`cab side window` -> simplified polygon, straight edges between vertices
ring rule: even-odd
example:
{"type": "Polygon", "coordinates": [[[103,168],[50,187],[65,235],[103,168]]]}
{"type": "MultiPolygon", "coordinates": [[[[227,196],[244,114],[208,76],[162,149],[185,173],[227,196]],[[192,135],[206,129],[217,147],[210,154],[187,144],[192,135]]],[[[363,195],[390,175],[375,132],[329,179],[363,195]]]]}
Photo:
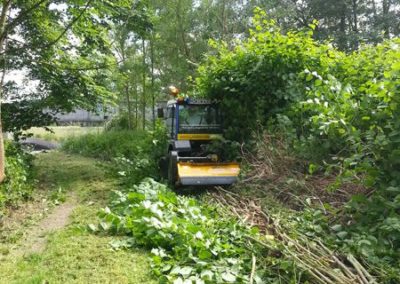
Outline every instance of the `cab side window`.
{"type": "Polygon", "coordinates": [[[175,108],[173,107],[169,107],[167,108],[166,125],[168,129],[168,131],[172,136],[174,131],[175,114],[175,108]]]}

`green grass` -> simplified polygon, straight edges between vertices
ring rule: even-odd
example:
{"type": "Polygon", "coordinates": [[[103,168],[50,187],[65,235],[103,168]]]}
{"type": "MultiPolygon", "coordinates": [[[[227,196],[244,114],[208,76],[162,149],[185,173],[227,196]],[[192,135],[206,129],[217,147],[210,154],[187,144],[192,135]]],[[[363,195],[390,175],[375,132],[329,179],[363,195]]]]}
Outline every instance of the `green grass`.
{"type": "MultiPolygon", "coordinates": [[[[109,243],[117,238],[115,236],[99,235],[94,234],[87,229],[88,224],[95,223],[97,219],[96,215],[99,209],[109,202],[108,198],[112,190],[116,188],[115,181],[106,177],[104,172],[96,160],[74,155],[70,155],[60,152],[50,152],[39,155],[35,163],[37,171],[37,177],[42,190],[46,191],[49,198],[61,188],[63,194],[67,197],[72,193],[76,196],[78,204],[70,217],[71,223],[63,229],[53,232],[46,236],[47,240],[46,248],[40,253],[34,253],[22,257],[10,255],[0,261],[0,283],[155,283],[152,278],[148,261],[148,253],[139,249],[127,251],[123,250],[117,251],[112,250],[109,243]]],[[[9,247],[18,246],[18,242],[10,243],[9,247]]],[[[30,230],[26,226],[25,230],[30,230]]]]}
{"type": "Polygon", "coordinates": [[[43,128],[38,127],[34,127],[26,131],[26,133],[32,133],[34,138],[38,138],[49,141],[54,141],[61,142],[70,137],[78,137],[87,134],[92,134],[101,132],[103,129],[103,127],[92,127],[70,126],[53,126],[49,127],[54,133],[48,131],[43,128]]]}
{"type": "Polygon", "coordinates": [[[139,152],[144,151],[144,147],[150,148],[152,143],[149,139],[150,135],[146,132],[137,130],[122,130],[118,131],[112,131],[97,133],[93,133],[77,137],[71,137],[63,143],[63,149],[68,152],[73,153],[80,154],[88,157],[92,157],[104,160],[113,160],[114,158],[123,156],[129,159],[136,157],[139,152]]]}
{"type": "MultiPolygon", "coordinates": [[[[104,177],[105,173],[96,160],[79,156],[56,151],[52,151],[38,155],[35,161],[35,167],[37,170],[37,177],[40,182],[39,185],[44,188],[61,188],[65,193],[74,192],[81,195],[92,191],[93,190],[92,186],[99,187],[105,187],[114,186],[109,184],[113,180],[109,180],[104,177]],[[100,183],[100,185],[96,185],[96,183],[100,183]],[[90,188],[86,187],[90,184],[90,188]]],[[[102,191],[107,191],[107,189],[102,189],[102,191]]],[[[103,200],[106,197],[102,196],[103,200]]]]}
{"type": "Polygon", "coordinates": [[[86,230],[87,220],[94,220],[97,208],[89,208],[86,206],[79,206],[75,211],[72,217],[72,224],[63,230],[54,233],[49,236],[46,250],[40,254],[34,253],[21,259],[15,259],[6,263],[2,263],[0,269],[0,283],[150,283],[155,282],[150,277],[147,254],[140,250],[120,251],[111,251],[109,243],[116,237],[93,235],[86,230]]]}

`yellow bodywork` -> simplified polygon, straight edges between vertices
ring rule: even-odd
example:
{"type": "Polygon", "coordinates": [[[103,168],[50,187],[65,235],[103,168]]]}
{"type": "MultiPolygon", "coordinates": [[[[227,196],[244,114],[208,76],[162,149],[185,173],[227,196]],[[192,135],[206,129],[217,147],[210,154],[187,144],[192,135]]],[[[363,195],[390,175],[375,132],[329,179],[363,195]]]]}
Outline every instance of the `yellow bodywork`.
{"type": "Polygon", "coordinates": [[[209,140],[213,140],[222,139],[222,135],[220,134],[178,134],[177,139],[180,140],[205,140],[203,141],[209,140]]]}
{"type": "Polygon", "coordinates": [[[178,162],[178,178],[181,184],[186,185],[207,185],[215,185],[232,184],[237,180],[240,170],[239,164],[234,162],[230,163],[200,163],[182,162],[178,162]]]}

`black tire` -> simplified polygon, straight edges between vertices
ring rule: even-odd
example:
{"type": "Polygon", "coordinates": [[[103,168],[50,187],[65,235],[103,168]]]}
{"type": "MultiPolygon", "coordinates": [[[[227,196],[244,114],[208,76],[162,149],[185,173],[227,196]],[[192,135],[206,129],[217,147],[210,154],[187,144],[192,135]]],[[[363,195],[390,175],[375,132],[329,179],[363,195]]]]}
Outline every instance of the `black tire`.
{"type": "Polygon", "coordinates": [[[168,162],[168,181],[171,186],[175,187],[175,186],[177,182],[177,178],[178,174],[177,170],[178,154],[176,151],[171,151],[169,155],[168,162]]]}
{"type": "Polygon", "coordinates": [[[168,161],[168,157],[162,157],[159,161],[159,167],[162,179],[168,179],[168,168],[169,166],[168,161]]]}

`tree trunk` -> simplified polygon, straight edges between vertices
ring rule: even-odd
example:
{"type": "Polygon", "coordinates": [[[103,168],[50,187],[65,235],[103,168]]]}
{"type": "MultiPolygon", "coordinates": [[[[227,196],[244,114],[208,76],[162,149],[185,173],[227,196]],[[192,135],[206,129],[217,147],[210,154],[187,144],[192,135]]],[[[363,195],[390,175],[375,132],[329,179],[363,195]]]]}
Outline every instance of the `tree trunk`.
{"type": "MultiPolygon", "coordinates": [[[[5,66],[4,65],[3,73],[1,77],[0,88],[0,184],[4,181],[5,177],[5,158],[6,160],[5,152],[2,123],[2,104],[4,88],[3,89],[6,70],[5,66]]],[[[0,49],[0,53],[4,52],[3,44],[1,44],[0,49]]]]}
{"type": "Polygon", "coordinates": [[[227,23],[226,6],[226,1],[224,0],[222,2],[222,16],[221,14],[222,22],[222,32],[221,39],[224,40],[226,39],[227,29],[227,23]]]}
{"type": "Polygon", "coordinates": [[[359,44],[358,31],[358,5],[357,1],[359,0],[352,0],[352,4],[353,22],[353,30],[355,38],[354,41],[354,49],[358,49],[359,44]]]}
{"type": "Polygon", "coordinates": [[[191,58],[190,50],[189,49],[186,38],[186,34],[184,22],[184,19],[182,19],[182,15],[184,15],[184,13],[182,10],[182,4],[179,0],[176,9],[176,14],[177,24],[179,28],[179,31],[181,39],[183,52],[186,56],[186,58],[190,60],[191,58]]]}
{"type": "Polygon", "coordinates": [[[348,39],[346,36],[346,13],[347,9],[345,1],[342,0],[340,3],[340,10],[339,8],[340,14],[340,28],[339,43],[338,43],[341,50],[346,50],[348,47],[348,39]]]}
{"type": "MultiPolygon", "coordinates": [[[[2,126],[1,119],[0,121],[0,158],[0,183],[2,183],[4,181],[5,177],[5,153],[3,137],[2,126]]],[[[1,112],[0,110],[0,114],[1,116],[1,112]]]]}
{"type": "Polygon", "coordinates": [[[145,39],[143,39],[142,42],[143,61],[143,73],[142,92],[142,118],[143,126],[142,124],[143,130],[145,130],[146,118],[146,54],[145,39]]]}
{"type": "Polygon", "coordinates": [[[11,4],[11,0],[3,0],[2,7],[0,19],[0,53],[3,57],[4,66],[2,71],[2,75],[0,85],[0,183],[4,182],[5,176],[5,158],[6,160],[5,153],[3,135],[1,108],[3,99],[4,89],[4,80],[6,71],[5,60],[5,47],[7,35],[4,34],[6,29],[5,29],[7,17],[11,4]]]}
{"type": "Polygon", "coordinates": [[[155,112],[155,97],[154,74],[154,39],[152,34],[152,37],[150,41],[151,65],[151,90],[152,108],[152,113],[153,131],[155,128],[155,119],[156,121],[155,112]]]}
{"type": "Polygon", "coordinates": [[[383,0],[382,3],[383,24],[384,33],[384,37],[386,38],[390,38],[390,31],[389,14],[391,2],[390,0],[383,0]]]}
{"type": "MultiPolygon", "coordinates": [[[[129,87],[129,76],[126,80],[124,87],[126,101],[127,105],[128,119],[128,129],[131,130],[132,128],[132,115],[130,98],[129,87]]],[[[122,63],[125,64],[126,64],[125,45],[125,40],[122,39],[120,43],[121,51],[122,63]]]]}
{"type": "Polygon", "coordinates": [[[134,88],[135,104],[135,129],[138,129],[139,125],[139,120],[138,115],[139,109],[139,105],[138,100],[139,102],[138,91],[138,87],[136,79],[134,82],[134,88]]]}
{"type": "Polygon", "coordinates": [[[129,84],[130,83],[126,82],[125,87],[125,93],[127,102],[128,120],[128,128],[129,130],[133,129],[132,124],[132,116],[131,103],[130,99],[129,84]]]}
{"type": "Polygon", "coordinates": [[[375,0],[372,0],[372,6],[374,18],[375,24],[374,22],[375,26],[377,22],[377,11],[376,4],[375,0]]]}

